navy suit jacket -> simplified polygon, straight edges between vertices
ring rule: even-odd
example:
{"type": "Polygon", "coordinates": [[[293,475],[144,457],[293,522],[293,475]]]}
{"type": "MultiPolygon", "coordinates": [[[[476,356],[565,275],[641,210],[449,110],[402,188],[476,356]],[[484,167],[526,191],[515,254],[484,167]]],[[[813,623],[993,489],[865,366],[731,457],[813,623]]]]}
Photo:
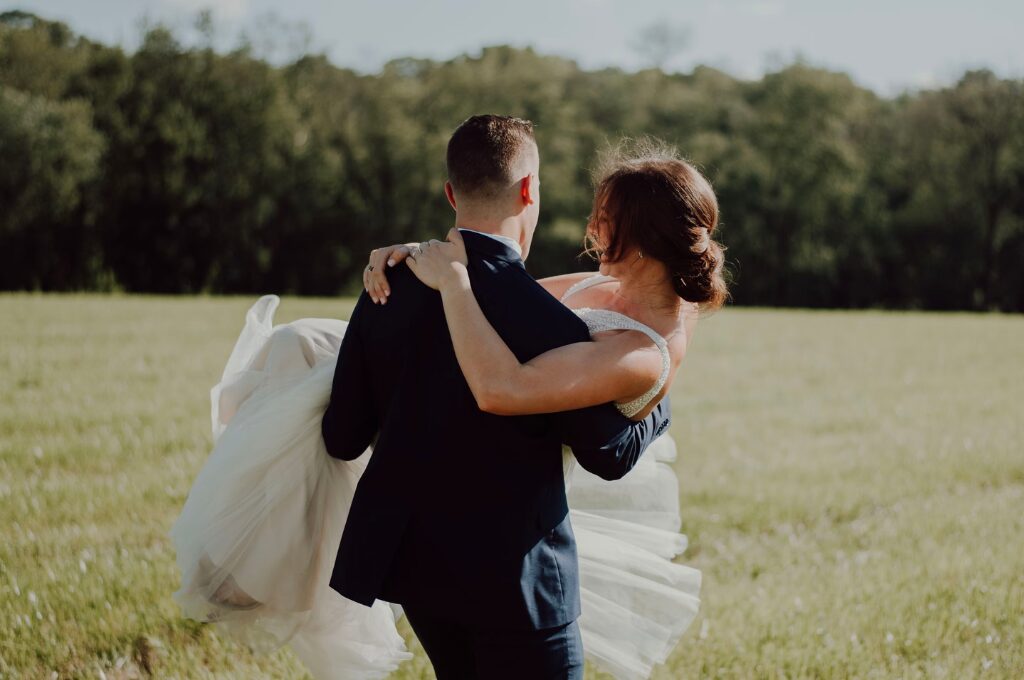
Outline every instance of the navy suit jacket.
{"type": "MultiPolygon", "coordinates": [[[[330,402],[321,427],[328,452],[336,458],[354,460],[372,443],[373,452],[353,498],[330,583],[343,596],[369,606],[376,599],[408,605],[454,621],[471,623],[486,612],[489,626],[516,629],[546,629],[576,620],[580,612],[577,556],[563,480],[562,443],[569,445],[582,466],[607,480],[621,477],[633,467],[644,450],[670,424],[667,399],[647,418],[634,424],[609,404],[554,414],[506,417],[480,412],[457,363],[439,294],[420,283],[406,266],[388,272],[392,293],[386,306],[374,305],[364,292],[353,311],[339,354],[330,402]]],[[[464,231],[472,287],[486,317],[519,359],[524,362],[550,349],[590,339],[586,325],[528,275],[518,255],[511,248],[487,236],[464,231]]]]}

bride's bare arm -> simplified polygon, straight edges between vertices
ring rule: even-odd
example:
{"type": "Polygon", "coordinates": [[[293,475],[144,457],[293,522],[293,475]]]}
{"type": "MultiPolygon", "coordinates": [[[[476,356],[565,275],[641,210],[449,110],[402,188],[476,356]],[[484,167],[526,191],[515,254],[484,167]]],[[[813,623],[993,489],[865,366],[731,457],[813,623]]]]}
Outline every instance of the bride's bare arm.
{"type": "Polygon", "coordinates": [[[626,401],[643,393],[658,380],[662,366],[661,355],[642,334],[628,332],[611,335],[592,342],[577,343],[552,350],[523,363],[519,361],[485,317],[471,289],[461,238],[456,231],[447,244],[435,242],[406,262],[425,284],[440,291],[457,359],[480,409],[498,415],[518,415],[564,411],[615,401],[626,401]]]}
{"type": "Polygon", "coordinates": [[[519,415],[565,411],[616,401],[623,402],[640,395],[656,382],[661,369],[661,357],[644,335],[623,333],[593,342],[581,342],[551,350],[521,364],[483,315],[466,279],[453,281],[441,288],[445,311],[457,358],[479,408],[484,411],[500,415],[519,415]]]}

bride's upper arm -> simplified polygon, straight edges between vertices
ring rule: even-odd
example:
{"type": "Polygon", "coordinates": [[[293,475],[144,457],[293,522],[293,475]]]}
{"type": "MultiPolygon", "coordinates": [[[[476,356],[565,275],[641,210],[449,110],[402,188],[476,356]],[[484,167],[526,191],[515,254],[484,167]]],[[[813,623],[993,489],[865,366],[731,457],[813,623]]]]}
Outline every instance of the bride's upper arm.
{"type": "Polygon", "coordinates": [[[577,272],[538,279],[537,282],[549,293],[556,298],[560,300],[571,287],[580,281],[594,275],[594,272],[577,272]]]}
{"type": "Polygon", "coordinates": [[[619,333],[591,342],[580,342],[550,350],[528,361],[516,375],[503,379],[487,380],[486,388],[474,393],[479,409],[498,415],[524,415],[572,410],[614,401],[626,401],[643,393],[657,380],[661,370],[661,354],[640,333],[619,333]]]}

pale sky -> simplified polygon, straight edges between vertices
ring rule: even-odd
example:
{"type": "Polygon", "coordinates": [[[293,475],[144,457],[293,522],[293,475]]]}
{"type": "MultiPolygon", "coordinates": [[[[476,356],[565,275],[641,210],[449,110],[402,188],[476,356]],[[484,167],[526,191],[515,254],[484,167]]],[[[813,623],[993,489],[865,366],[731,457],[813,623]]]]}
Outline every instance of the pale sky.
{"type": "Polygon", "coordinates": [[[689,71],[696,64],[710,64],[739,77],[754,78],[799,54],[810,63],[851,73],[855,80],[884,94],[951,83],[967,68],[987,67],[1004,77],[1024,77],[1024,0],[862,0],[858,2],[831,0],[508,0],[502,2],[386,0],[368,1],[338,0],[23,0],[0,5],[4,9],[22,9],[67,22],[73,29],[88,36],[132,48],[138,42],[140,18],[165,22],[187,32],[198,9],[211,8],[219,28],[221,46],[232,46],[243,29],[258,37],[260,18],[272,13],[285,22],[309,26],[313,51],[325,51],[334,63],[372,73],[391,58],[409,56],[445,59],[489,45],[533,46],[538,52],[575,58],[585,69],[612,66],[633,69],[646,65],[633,46],[642,30],[656,23],[689,28],[691,36],[687,49],[666,65],[671,70],[689,71]]]}

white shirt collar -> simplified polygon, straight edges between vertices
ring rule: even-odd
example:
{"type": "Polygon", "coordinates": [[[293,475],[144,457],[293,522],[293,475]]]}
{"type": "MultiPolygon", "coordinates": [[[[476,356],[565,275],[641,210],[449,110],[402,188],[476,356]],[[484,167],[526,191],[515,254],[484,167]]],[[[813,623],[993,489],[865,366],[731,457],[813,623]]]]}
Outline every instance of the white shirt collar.
{"type": "Polygon", "coordinates": [[[518,242],[508,237],[503,235],[487,233],[461,227],[458,229],[462,232],[470,232],[491,238],[504,244],[510,248],[521,257],[522,255],[522,248],[518,242]]]}

